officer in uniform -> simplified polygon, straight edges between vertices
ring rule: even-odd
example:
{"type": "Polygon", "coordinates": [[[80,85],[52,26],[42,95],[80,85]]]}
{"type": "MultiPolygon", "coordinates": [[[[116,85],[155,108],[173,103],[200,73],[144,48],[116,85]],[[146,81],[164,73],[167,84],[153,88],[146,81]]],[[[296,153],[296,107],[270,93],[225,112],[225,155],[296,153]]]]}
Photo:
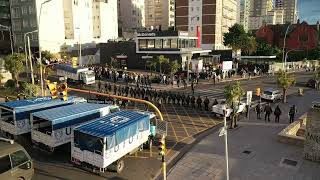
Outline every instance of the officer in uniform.
{"type": "Polygon", "coordinates": [[[186,97],[185,103],[186,101],[186,107],[189,107],[190,100],[190,96],[188,94],[186,97]]]}
{"type": "Polygon", "coordinates": [[[172,104],[175,104],[176,99],[176,95],[174,94],[172,94],[172,104]]]}
{"type": "Polygon", "coordinates": [[[114,92],[114,95],[116,95],[117,91],[117,87],[118,86],[114,85],[114,90],[113,88],[114,92]]]}
{"type": "Polygon", "coordinates": [[[176,96],[177,104],[180,105],[181,97],[182,96],[178,93],[176,96]]]}
{"type": "Polygon", "coordinates": [[[209,107],[208,109],[210,101],[209,100],[206,95],[204,102],[205,110],[208,111],[209,111],[209,107]]]}
{"type": "Polygon", "coordinates": [[[192,94],[191,100],[191,104],[192,108],[195,108],[195,98],[192,94]]]}
{"type": "Polygon", "coordinates": [[[197,99],[198,108],[202,109],[201,108],[202,100],[199,95],[197,99]]]}
{"type": "Polygon", "coordinates": [[[185,106],[185,101],[186,97],[183,93],[181,97],[181,102],[182,106],[185,106]]]}

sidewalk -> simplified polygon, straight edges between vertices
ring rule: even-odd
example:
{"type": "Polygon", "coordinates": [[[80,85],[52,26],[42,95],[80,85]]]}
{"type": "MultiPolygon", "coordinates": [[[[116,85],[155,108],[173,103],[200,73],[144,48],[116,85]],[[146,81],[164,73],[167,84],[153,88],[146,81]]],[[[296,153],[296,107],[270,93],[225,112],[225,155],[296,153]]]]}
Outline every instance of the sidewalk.
{"type": "MultiPolygon", "coordinates": [[[[273,115],[270,122],[265,124],[264,120],[257,120],[254,110],[250,114],[251,120],[243,119],[239,122],[240,127],[236,129],[228,131],[229,165],[230,179],[235,180],[320,180],[320,164],[309,161],[303,159],[303,148],[284,144],[278,142],[276,137],[279,132],[288,125],[288,110],[291,104],[297,105],[298,111],[297,118],[309,109],[311,102],[320,99],[319,93],[313,90],[306,93],[304,97],[292,96],[285,105],[280,102],[280,106],[283,112],[279,124],[275,123],[273,115]],[[292,166],[281,163],[285,159],[297,161],[297,166],[292,166]]],[[[217,131],[202,140],[197,144],[187,153],[179,161],[168,173],[168,180],[184,179],[187,180],[191,179],[204,180],[222,180],[226,179],[225,174],[225,156],[224,137],[219,137],[217,131]]]]}

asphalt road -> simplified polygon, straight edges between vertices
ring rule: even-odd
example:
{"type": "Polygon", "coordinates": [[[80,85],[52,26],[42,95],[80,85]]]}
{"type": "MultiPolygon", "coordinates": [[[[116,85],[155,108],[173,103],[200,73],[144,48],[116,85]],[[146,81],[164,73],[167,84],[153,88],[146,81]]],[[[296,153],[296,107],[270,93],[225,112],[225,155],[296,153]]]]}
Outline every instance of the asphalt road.
{"type": "MultiPolygon", "coordinates": [[[[161,167],[161,162],[158,155],[158,150],[156,146],[151,150],[144,150],[133,155],[129,156],[125,159],[125,169],[120,175],[112,172],[107,172],[102,176],[98,176],[86,171],[81,170],[72,166],[70,163],[70,153],[62,150],[59,150],[53,154],[49,154],[29,147],[27,148],[35,162],[35,173],[34,180],[49,180],[53,179],[70,180],[77,179],[75,180],[88,179],[92,180],[99,179],[131,179],[148,180],[153,178],[157,173],[161,167]]],[[[184,107],[176,105],[166,104],[160,107],[165,119],[168,123],[168,134],[167,139],[168,155],[167,159],[168,159],[180,150],[184,146],[188,143],[188,139],[193,138],[197,134],[220,123],[222,119],[215,117],[213,117],[211,113],[203,110],[184,107]]],[[[195,87],[195,95],[203,97],[208,96],[211,102],[216,98],[223,98],[223,88],[228,83],[222,83],[214,85],[211,83],[201,83],[195,87]]],[[[255,88],[259,87],[263,89],[268,88],[278,88],[274,77],[265,77],[261,78],[241,81],[242,86],[247,90],[251,90],[255,92],[255,88]]],[[[289,97],[295,95],[300,87],[310,78],[312,77],[311,73],[300,73],[296,75],[297,82],[295,86],[289,90],[289,97]]],[[[183,93],[191,93],[190,87],[186,89],[175,89],[172,91],[177,91],[183,93]]],[[[75,95],[83,96],[87,98],[91,96],[77,93],[75,95]]]]}

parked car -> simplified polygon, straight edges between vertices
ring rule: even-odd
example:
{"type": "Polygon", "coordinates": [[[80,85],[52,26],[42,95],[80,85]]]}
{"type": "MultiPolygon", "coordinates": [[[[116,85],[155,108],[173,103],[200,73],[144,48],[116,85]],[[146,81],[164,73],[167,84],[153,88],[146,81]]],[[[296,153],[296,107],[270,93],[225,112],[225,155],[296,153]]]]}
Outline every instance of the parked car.
{"type": "MultiPolygon", "coordinates": [[[[212,113],[215,115],[223,116],[223,111],[225,108],[226,112],[226,117],[230,117],[231,113],[233,110],[232,108],[227,105],[225,100],[220,100],[220,103],[216,105],[212,106],[212,113]]],[[[241,113],[245,112],[246,106],[247,105],[243,102],[241,102],[240,101],[239,106],[237,113],[241,113]]],[[[238,102],[237,103],[238,105],[238,102]]]]}
{"type": "Polygon", "coordinates": [[[261,99],[269,100],[273,102],[278,101],[276,100],[280,100],[282,99],[282,95],[279,90],[272,89],[270,88],[271,89],[266,89],[261,95],[261,99]]]}
{"type": "Polygon", "coordinates": [[[309,79],[306,84],[306,87],[315,88],[316,80],[314,79],[309,79]]]}
{"type": "Polygon", "coordinates": [[[23,147],[12,140],[7,139],[3,138],[0,138],[0,179],[7,180],[22,179],[27,180],[31,180],[33,176],[34,172],[33,162],[32,161],[29,155],[23,147]]]}

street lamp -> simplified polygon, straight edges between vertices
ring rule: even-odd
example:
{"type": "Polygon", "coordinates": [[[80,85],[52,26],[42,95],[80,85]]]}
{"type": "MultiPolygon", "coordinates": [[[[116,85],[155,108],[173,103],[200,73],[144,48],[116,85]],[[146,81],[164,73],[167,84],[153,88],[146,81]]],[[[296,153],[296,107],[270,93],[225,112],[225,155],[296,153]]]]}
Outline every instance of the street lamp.
{"type": "Polygon", "coordinates": [[[13,46],[12,35],[12,31],[11,27],[3,25],[0,24],[0,27],[5,28],[8,30],[9,30],[10,38],[11,50],[12,54],[12,56],[14,51],[13,50],[13,46]]]}
{"type": "Polygon", "coordinates": [[[292,24],[289,24],[286,30],[284,39],[283,48],[283,59],[282,57],[283,69],[287,68],[286,67],[286,66],[285,51],[286,40],[287,34],[289,29],[292,24]]]}
{"type": "Polygon", "coordinates": [[[40,22],[41,18],[42,6],[45,4],[50,2],[51,1],[53,0],[48,0],[43,2],[42,2],[40,6],[39,15],[38,19],[37,17],[38,22],[37,20],[38,28],[38,36],[39,52],[39,58],[40,70],[40,74],[41,90],[41,95],[43,96],[44,94],[43,79],[42,62],[41,50],[40,35],[40,26],[41,20],[40,22]]]}
{"type": "MultiPolygon", "coordinates": [[[[26,70],[28,76],[28,65],[27,61],[28,57],[27,52],[27,43],[26,36],[33,33],[38,32],[38,30],[33,30],[35,31],[31,31],[24,34],[24,45],[25,49],[24,47],[25,54],[26,58],[25,56],[26,66],[26,70]]],[[[32,83],[34,84],[33,70],[31,58],[30,61],[31,75],[32,83]]]]}

